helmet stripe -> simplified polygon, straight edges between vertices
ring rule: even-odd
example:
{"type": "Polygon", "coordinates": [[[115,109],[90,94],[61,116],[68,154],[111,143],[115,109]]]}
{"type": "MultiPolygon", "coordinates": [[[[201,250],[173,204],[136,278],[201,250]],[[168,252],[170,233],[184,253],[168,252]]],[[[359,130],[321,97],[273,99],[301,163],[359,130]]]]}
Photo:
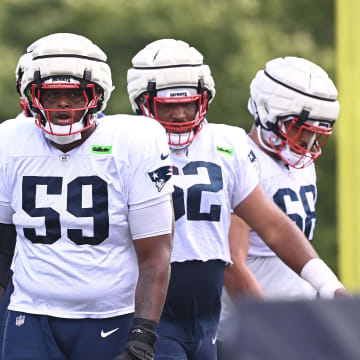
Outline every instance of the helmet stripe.
{"type": "Polygon", "coordinates": [[[293,87],[278,80],[273,77],[265,70],[264,69],[264,74],[270,78],[270,79],[279,84],[283,86],[296,92],[306,96],[309,97],[325,101],[334,102],[338,101],[337,100],[336,98],[332,99],[327,98],[314,95],[310,94],[307,93],[293,87]]]}
{"type": "Polygon", "coordinates": [[[199,67],[204,65],[202,64],[181,64],[177,65],[170,65],[164,66],[146,67],[142,67],[134,66],[133,69],[149,70],[160,69],[172,68],[189,67],[199,67]]]}
{"type": "Polygon", "coordinates": [[[37,56],[33,58],[33,61],[38,59],[51,58],[60,58],[64,57],[71,58],[78,58],[83,59],[100,62],[107,63],[106,61],[102,60],[97,58],[80,55],[72,54],[54,54],[52,55],[45,55],[37,56]]]}

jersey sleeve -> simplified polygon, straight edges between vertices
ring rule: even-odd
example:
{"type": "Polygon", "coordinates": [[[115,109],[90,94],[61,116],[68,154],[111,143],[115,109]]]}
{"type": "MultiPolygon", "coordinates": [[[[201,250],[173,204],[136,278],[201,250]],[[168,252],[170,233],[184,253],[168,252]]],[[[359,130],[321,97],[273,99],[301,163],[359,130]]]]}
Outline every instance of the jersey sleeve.
{"type": "Polygon", "coordinates": [[[7,161],[6,140],[7,136],[5,136],[6,131],[4,131],[7,124],[3,123],[1,127],[0,126],[0,131],[3,130],[0,139],[0,199],[0,223],[11,224],[12,222],[12,216],[14,212],[10,204],[9,194],[11,189],[8,189],[7,172],[8,167],[7,166],[7,161]]]}
{"type": "Polygon", "coordinates": [[[9,192],[6,187],[6,170],[7,168],[5,164],[0,164],[0,223],[11,224],[12,222],[12,216],[14,212],[10,204],[8,196],[9,192]]]}
{"type": "Polygon", "coordinates": [[[235,167],[237,169],[236,174],[233,194],[232,201],[232,207],[234,208],[242,202],[255,188],[259,183],[259,168],[257,159],[255,154],[248,144],[247,139],[247,135],[243,129],[237,129],[238,131],[234,132],[234,136],[237,132],[237,140],[235,146],[234,144],[236,162],[235,167]]]}
{"type": "Polygon", "coordinates": [[[157,200],[162,201],[162,197],[166,194],[170,194],[173,190],[172,175],[172,168],[170,160],[170,152],[165,131],[161,125],[153,120],[146,118],[142,124],[142,131],[140,134],[137,130],[129,158],[130,173],[128,191],[128,204],[131,205],[139,204],[151,200],[157,200]]]}

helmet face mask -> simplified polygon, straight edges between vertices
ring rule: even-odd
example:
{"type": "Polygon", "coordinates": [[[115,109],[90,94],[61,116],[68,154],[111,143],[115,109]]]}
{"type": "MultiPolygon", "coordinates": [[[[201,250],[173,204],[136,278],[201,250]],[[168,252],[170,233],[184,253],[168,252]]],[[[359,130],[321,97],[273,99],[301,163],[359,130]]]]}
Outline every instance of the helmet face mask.
{"type": "Polygon", "coordinates": [[[66,77],[67,82],[57,81],[56,76],[48,80],[43,80],[40,85],[36,83],[31,84],[30,101],[33,111],[36,115],[35,123],[39,127],[46,133],[55,136],[65,136],[77,134],[95,125],[95,119],[92,114],[98,111],[99,101],[101,94],[98,87],[93,83],[82,81],[66,77]],[[78,104],[70,108],[51,108],[43,106],[43,95],[44,91],[71,90],[81,90],[83,100],[83,104],[78,104]],[[69,125],[55,125],[50,119],[60,113],[70,113],[70,121],[69,125]]]}
{"type": "Polygon", "coordinates": [[[153,118],[159,122],[166,130],[168,137],[168,145],[175,147],[182,147],[191,143],[199,133],[202,128],[204,118],[206,114],[208,102],[207,91],[205,90],[203,94],[196,94],[190,95],[191,92],[195,93],[196,89],[173,88],[175,89],[166,89],[160,91],[157,93],[170,96],[158,96],[152,97],[146,94],[142,95],[138,101],[139,107],[143,115],[153,118]],[[184,108],[191,108],[193,116],[191,120],[172,119],[164,118],[162,108],[170,108],[175,105],[185,106],[184,108]]]}
{"type": "MultiPolygon", "coordinates": [[[[286,116],[288,117],[278,119],[278,135],[273,132],[268,132],[268,138],[264,139],[278,157],[288,165],[295,168],[303,168],[314,162],[320,157],[322,152],[321,148],[333,131],[332,122],[322,120],[308,119],[304,122],[299,122],[299,116],[286,116]]],[[[264,138],[264,132],[262,132],[262,137],[264,138]]]]}

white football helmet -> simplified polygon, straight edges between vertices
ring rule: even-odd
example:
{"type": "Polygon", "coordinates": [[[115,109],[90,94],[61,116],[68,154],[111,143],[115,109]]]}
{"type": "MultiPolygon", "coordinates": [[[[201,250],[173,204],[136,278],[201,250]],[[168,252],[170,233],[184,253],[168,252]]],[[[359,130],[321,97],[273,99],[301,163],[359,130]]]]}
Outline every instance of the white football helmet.
{"type": "Polygon", "coordinates": [[[302,58],[291,57],[277,58],[267,62],[264,70],[260,70],[250,84],[250,97],[248,107],[250,113],[254,116],[259,140],[264,148],[275,153],[287,164],[295,168],[302,168],[314,162],[321,154],[321,147],[332,132],[334,123],[338,117],[340,106],[337,100],[338,92],[333,82],[324,70],[315,64],[302,58]],[[306,132],[308,134],[312,133],[311,140],[305,143],[301,140],[306,132]]]}
{"type": "Polygon", "coordinates": [[[28,100],[30,108],[36,115],[36,125],[40,127],[51,140],[57,143],[64,144],[71,143],[81,138],[81,132],[95,125],[97,114],[105,108],[113,88],[110,68],[106,62],[107,56],[100,48],[85,37],[79,35],[67,33],[60,33],[47,36],[38,40],[27,48],[31,55],[31,61],[25,69],[21,83],[21,94],[28,100]],[[72,112],[72,121],[70,125],[62,126],[54,125],[48,120],[51,111],[55,112],[62,110],[44,108],[41,103],[41,90],[51,88],[82,89],[86,102],[85,107],[68,110],[72,112]],[[85,111],[82,120],[77,123],[73,123],[74,111],[85,111]]]}
{"type": "Polygon", "coordinates": [[[25,69],[30,63],[32,59],[32,57],[30,53],[25,53],[20,57],[15,71],[16,85],[16,89],[20,96],[20,105],[24,112],[26,116],[32,116],[29,106],[28,102],[24,96],[23,97],[20,90],[21,88],[21,83],[23,75],[25,69]]]}
{"type": "Polygon", "coordinates": [[[167,131],[169,145],[174,148],[183,148],[193,141],[201,129],[209,104],[213,99],[215,95],[214,81],[209,67],[203,64],[203,57],[201,53],[187,43],[179,40],[169,39],[162,39],[153,42],[137,53],[132,60],[133,67],[128,70],[127,79],[129,96],[133,111],[139,114],[154,118],[162,124],[167,131]],[[157,103],[187,103],[189,102],[197,102],[197,113],[194,120],[187,122],[169,122],[160,120],[157,115],[157,103]]]}

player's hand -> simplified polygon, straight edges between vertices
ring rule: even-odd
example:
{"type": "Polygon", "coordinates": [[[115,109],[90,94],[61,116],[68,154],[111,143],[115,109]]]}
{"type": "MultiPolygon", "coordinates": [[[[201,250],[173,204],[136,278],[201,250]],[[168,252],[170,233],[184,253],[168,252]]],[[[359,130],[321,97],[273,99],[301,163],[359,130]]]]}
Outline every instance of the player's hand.
{"type": "Polygon", "coordinates": [[[146,346],[146,344],[139,342],[134,341],[132,345],[128,346],[127,344],[126,346],[126,350],[115,358],[113,359],[116,360],[153,360],[154,358],[154,351],[152,347],[146,346]]]}
{"type": "Polygon", "coordinates": [[[351,297],[351,295],[347,292],[345,288],[340,288],[336,290],[334,294],[334,298],[349,297],[351,297]]]}
{"type": "Polygon", "coordinates": [[[141,349],[141,345],[139,346],[134,345],[132,346],[127,348],[123,353],[119,355],[115,358],[112,360],[153,360],[154,358],[154,351],[152,350],[148,351],[143,349],[141,349]]]}
{"type": "Polygon", "coordinates": [[[154,360],[154,346],[158,336],[155,331],[156,323],[150,320],[144,319],[140,319],[134,318],[134,324],[129,333],[128,339],[125,347],[125,351],[119,355],[112,360],[154,360]]]}

